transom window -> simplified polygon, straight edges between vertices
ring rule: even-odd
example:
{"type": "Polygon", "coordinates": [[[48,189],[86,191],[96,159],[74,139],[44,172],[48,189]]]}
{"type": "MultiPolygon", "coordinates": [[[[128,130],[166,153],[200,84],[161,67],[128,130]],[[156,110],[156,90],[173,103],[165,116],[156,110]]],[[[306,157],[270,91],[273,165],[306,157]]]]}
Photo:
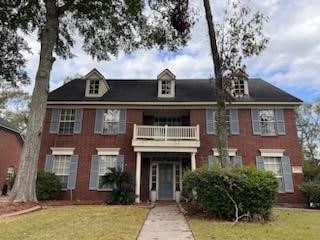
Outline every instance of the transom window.
{"type": "Polygon", "coordinates": [[[161,83],[161,94],[164,95],[169,95],[171,94],[172,86],[172,81],[170,80],[162,80],[161,83]]]}
{"type": "Polygon", "coordinates": [[[120,110],[114,109],[109,109],[105,111],[103,118],[103,133],[108,134],[117,134],[119,129],[120,115],[120,110]]]}
{"type": "Polygon", "coordinates": [[[62,188],[65,189],[67,188],[68,181],[70,170],[70,155],[56,155],[53,162],[53,167],[52,172],[60,178],[62,188]]]}
{"type": "Polygon", "coordinates": [[[100,81],[98,80],[90,80],[89,85],[89,94],[95,95],[99,94],[99,87],[100,81]]]}
{"type": "Polygon", "coordinates": [[[275,115],[274,110],[270,109],[268,110],[260,110],[259,112],[259,116],[261,132],[262,135],[276,135],[276,126],[275,115]]]}
{"type": "Polygon", "coordinates": [[[61,109],[60,120],[59,133],[60,133],[66,134],[73,133],[74,129],[75,119],[75,110],[73,109],[61,109]]]}
{"type": "Polygon", "coordinates": [[[104,183],[104,177],[107,172],[110,172],[109,168],[115,168],[116,166],[116,164],[117,156],[109,156],[103,155],[105,156],[100,156],[99,163],[99,171],[98,178],[99,185],[98,183],[99,189],[105,190],[106,189],[110,189],[113,187],[109,184],[104,183]]]}
{"type": "Polygon", "coordinates": [[[276,177],[278,181],[279,189],[278,187],[279,192],[284,192],[283,171],[282,173],[282,170],[281,157],[264,157],[264,166],[265,170],[269,171],[275,174],[276,177]]]}

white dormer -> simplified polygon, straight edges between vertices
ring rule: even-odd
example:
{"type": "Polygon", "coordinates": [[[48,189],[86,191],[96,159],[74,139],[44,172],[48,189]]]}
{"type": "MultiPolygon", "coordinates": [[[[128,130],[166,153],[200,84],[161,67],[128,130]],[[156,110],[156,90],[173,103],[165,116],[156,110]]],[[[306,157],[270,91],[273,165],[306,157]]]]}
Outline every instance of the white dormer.
{"type": "Polygon", "coordinates": [[[245,67],[242,69],[240,68],[236,70],[233,74],[233,79],[231,83],[231,89],[229,89],[231,95],[237,98],[249,97],[249,92],[248,81],[249,77],[247,73],[246,72],[245,67]]]}
{"type": "Polygon", "coordinates": [[[160,73],[157,78],[158,82],[158,97],[163,98],[174,98],[175,96],[175,81],[176,77],[170,70],[166,69],[160,73]]]}
{"type": "Polygon", "coordinates": [[[104,95],[110,88],[107,83],[105,78],[104,77],[98,70],[94,69],[91,71],[85,76],[83,78],[86,82],[86,87],[85,96],[88,97],[100,97],[104,95]]]}

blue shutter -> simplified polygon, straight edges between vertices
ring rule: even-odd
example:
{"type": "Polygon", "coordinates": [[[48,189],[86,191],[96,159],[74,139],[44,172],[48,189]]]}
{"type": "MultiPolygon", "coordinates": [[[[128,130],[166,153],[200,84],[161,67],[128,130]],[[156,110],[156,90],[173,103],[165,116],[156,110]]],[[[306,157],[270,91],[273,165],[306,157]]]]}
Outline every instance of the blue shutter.
{"type": "Polygon", "coordinates": [[[70,172],[68,178],[67,189],[72,190],[74,190],[76,185],[77,172],[78,164],[78,155],[72,155],[70,158],[70,172]]]}
{"type": "Polygon", "coordinates": [[[284,135],[286,134],[285,129],[285,123],[284,118],[283,109],[275,109],[275,114],[276,124],[277,134],[280,135],[284,135]]]}
{"type": "Polygon", "coordinates": [[[239,127],[238,114],[238,110],[236,109],[230,109],[230,133],[235,135],[239,134],[239,127]]]}
{"type": "Polygon", "coordinates": [[[260,156],[256,156],[256,165],[257,169],[264,169],[264,157],[260,156]]]}
{"type": "Polygon", "coordinates": [[[124,169],[124,155],[118,155],[117,157],[116,164],[116,168],[121,170],[122,172],[124,169]]]}
{"type": "Polygon", "coordinates": [[[46,155],[45,165],[44,170],[46,172],[52,172],[54,159],[54,155],[46,155]]]}
{"type": "Polygon", "coordinates": [[[242,166],[242,156],[235,156],[231,158],[232,162],[232,165],[235,166],[242,166]]]}
{"type": "Polygon", "coordinates": [[[83,110],[84,109],[75,109],[75,118],[74,133],[76,134],[80,134],[81,132],[82,126],[83,110]]]}
{"type": "Polygon", "coordinates": [[[260,121],[259,114],[259,110],[257,109],[251,109],[252,124],[253,134],[256,135],[261,135],[260,121]]]}
{"type": "Polygon", "coordinates": [[[96,155],[93,155],[91,161],[90,179],[89,182],[89,190],[97,190],[98,186],[98,182],[99,166],[99,162],[100,156],[96,155]]]}
{"type": "Polygon", "coordinates": [[[51,114],[51,119],[49,132],[53,134],[55,134],[59,132],[60,121],[60,117],[61,109],[52,109],[51,114]]]}
{"type": "Polygon", "coordinates": [[[294,191],[293,180],[292,175],[292,171],[289,157],[287,156],[283,156],[281,159],[283,175],[284,184],[284,188],[285,192],[288,192],[293,193],[294,191]]]}
{"type": "Polygon", "coordinates": [[[121,109],[120,111],[120,115],[119,128],[118,133],[123,134],[126,132],[126,114],[127,110],[125,109],[121,109]]]}
{"type": "Polygon", "coordinates": [[[103,132],[103,119],[105,111],[105,109],[96,109],[95,126],[95,131],[93,131],[97,134],[102,134],[103,132]]]}
{"type": "Polygon", "coordinates": [[[215,115],[215,111],[212,109],[207,109],[206,112],[206,124],[207,134],[216,134],[216,126],[215,115]]]}

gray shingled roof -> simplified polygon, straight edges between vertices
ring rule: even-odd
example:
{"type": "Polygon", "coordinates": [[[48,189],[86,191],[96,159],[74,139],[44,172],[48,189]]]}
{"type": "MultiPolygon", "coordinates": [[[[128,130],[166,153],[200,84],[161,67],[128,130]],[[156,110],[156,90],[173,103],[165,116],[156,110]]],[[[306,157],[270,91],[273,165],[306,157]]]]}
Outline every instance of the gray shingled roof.
{"type": "MultiPolygon", "coordinates": [[[[158,85],[156,80],[131,80],[107,79],[107,82],[111,89],[103,96],[98,98],[85,97],[85,89],[86,85],[84,80],[80,79],[75,79],[55,90],[49,94],[48,101],[100,101],[121,102],[123,101],[134,102],[201,102],[216,101],[215,91],[214,90],[214,84],[212,85],[208,79],[194,79],[190,80],[176,79],[176,91],[175,98],[171,99],[161,98],[156,97],[158,93],[157,89],[158,85]]],[[[249,79],[249,89],[250,97],[237,100],[235,101],[254,102],[302,102],[301,100],[291,95],[280,89],[261,79],[249,79]]]]}
{"type": "Polygon", "coordinates": [[[8,130],[15,133],[16,134],[20,137],[22,141],[24,141],[23,137],[18,129],[15,127],[9,122],[2,118],[0,118],[0,127],[8,130]]]}

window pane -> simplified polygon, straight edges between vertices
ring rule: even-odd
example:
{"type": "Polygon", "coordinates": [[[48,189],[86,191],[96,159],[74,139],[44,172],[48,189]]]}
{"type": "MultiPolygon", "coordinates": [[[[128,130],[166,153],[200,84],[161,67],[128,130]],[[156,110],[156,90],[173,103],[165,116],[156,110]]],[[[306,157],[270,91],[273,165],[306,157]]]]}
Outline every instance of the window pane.
{"type": "Polygon", "coordinates": [[[259,113],[260,121],[260,125],[262,134],[267,135],[275,135],[276,133],[275,123],[275,119],[274,110],[260,110],[259,113]]]}
{"type": "Polygon", "coordinates": [[[120,114],[120,110],[114,109],[116,110],[106,110],[106,112],[104,114],[104,120],[103,118],[104,124],[104,130],[103,128],[104,133],[110,133],[114,134],[118,133],[119,128],[120,114]]]}
{"type": "Polygon", "coordinates": [[[61,110],[60,119],[60,125],[59,132],[62,133],[73,133],[74,124],[75,120],[75,110],[73,109],[63,109],[61,110]]]}
{"type": "Polygon", "coordinates": [[[67,184],[70,171],[70,156],[68,155],[56,155],[54,160],[53,163],[53,173],[54,173],[60,178],[62,186],[62,188],[67,188],[67,184]]]}
{"type": "Polygon", "coordinates": [[[108,169],[111,168],[116,167],[116,162],[117,156],[100,156],[99,163],[99,180],[98,178],[99,184],[99,189],[109,189],[113,187],[109,184],[105,184],[104,181],[104,175],[111,170],[108,169]]]}
{"type": "Polygon", "coordinates": [[[170,94],[171,92],[171,81],[169,80],[163,80],[161,84],[162,90],[161,88],[161,93],[164,94],[170,94]]]}
{"type": "Polygon", "coordinates": [[[270,171],[270,172],[274,173],[278,181],[279,187],[278,191],[282,192],[284,191],[283,180],[283,175],[281,162],[281,158],[279,157],[264,157],[264,166],[266,171],[270,171]]]}
{"type": "Polygon", "coordinates": [[[89,94],[99,94],[99,80],[90,80],[89,89],[89,94]]]}

